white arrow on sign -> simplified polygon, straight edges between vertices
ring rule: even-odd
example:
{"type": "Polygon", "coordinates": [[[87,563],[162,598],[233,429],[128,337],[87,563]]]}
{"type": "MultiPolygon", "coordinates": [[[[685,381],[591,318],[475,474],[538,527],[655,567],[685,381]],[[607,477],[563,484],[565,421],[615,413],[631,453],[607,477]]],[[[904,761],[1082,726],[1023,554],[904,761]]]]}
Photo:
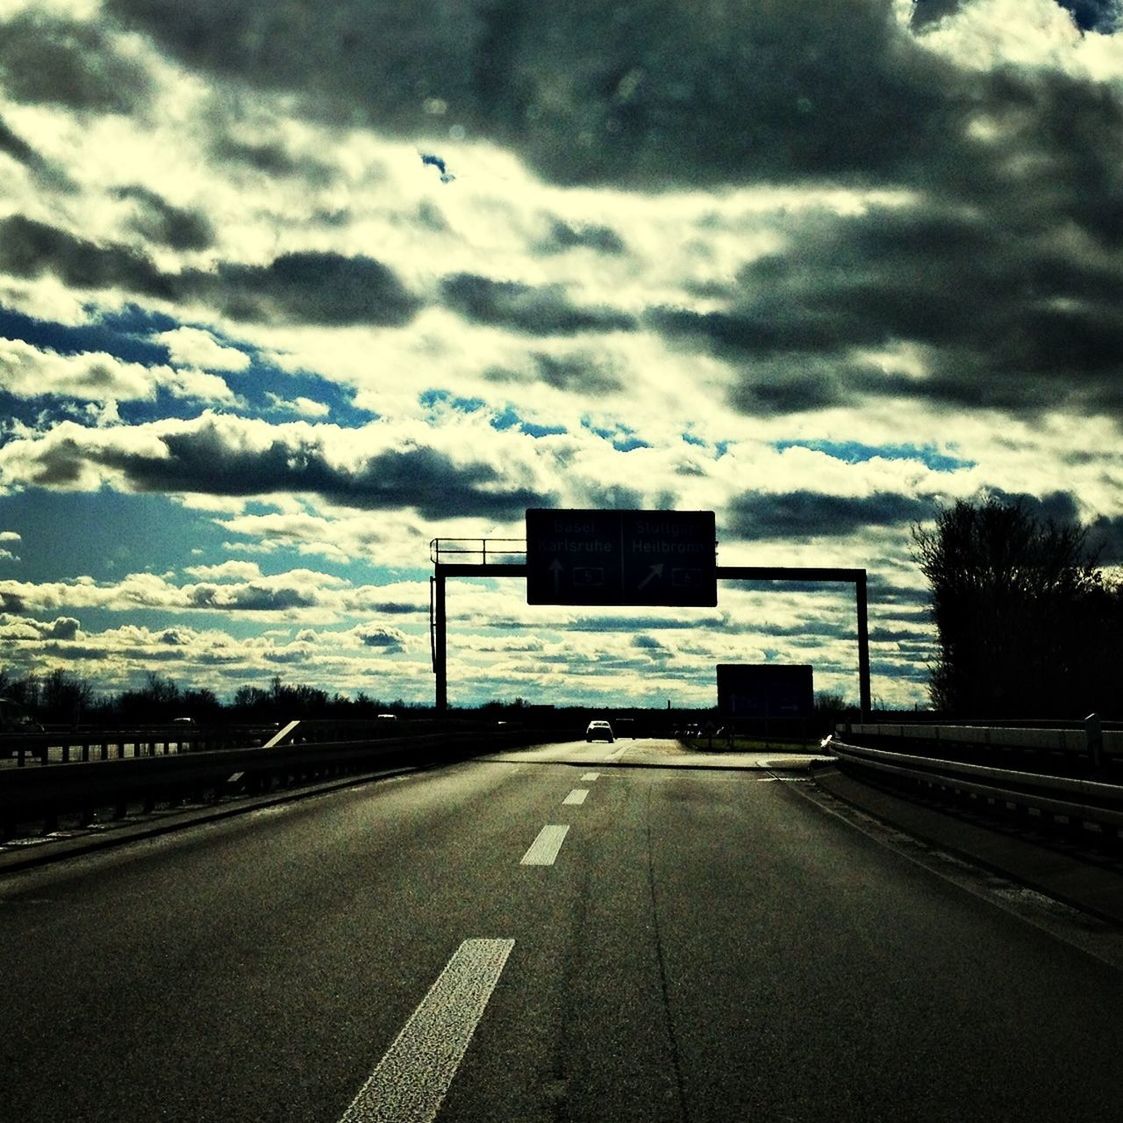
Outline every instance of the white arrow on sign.
{"type": "Polygon", "coordinates": [[[553,577],[553,587],[555,596],[559,593],[560,583],[560,575],[564,567],[558,559],[554,559],[548,567],[553,577]]]}
{"type": "Polygon", "coordinates": [[[646,577],[638,584],[637,591],[641,591],[654,580],[662,578],[664,567],[663,563],[654,564],[649,567],[650,571],[646,577]]]}

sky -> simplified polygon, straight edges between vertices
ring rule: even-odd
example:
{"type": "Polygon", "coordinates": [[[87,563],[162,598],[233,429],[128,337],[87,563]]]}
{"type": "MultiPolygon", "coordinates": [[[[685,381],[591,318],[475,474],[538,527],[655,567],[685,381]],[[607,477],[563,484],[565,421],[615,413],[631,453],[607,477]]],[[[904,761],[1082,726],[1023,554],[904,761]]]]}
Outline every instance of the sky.
{"type": "MultiPolygon", "coordinates": [[[[388,700],[433,701],[429,614],[432,539],[522,539],[527,507],[714,510],[720,565],[862,567],[869,572],[872,695],[882,706],[923,706],[935,640],[910,535],[956,499],[1018,498],[1038,515],[1086,522],[1105,566],[1123,564],[1123,8],[1114,0],[731,0],[535,3],[525,0],[49,0],[0,0],[0,666],[15,676],[64,668],[113,693],[156,673],[221,696],[273,679],[388,700]]],[[[521,579],[449,581],[449,700],[456,706],[496,699],[612,706],[714,705],[716,663],[811,663],[817,689],[858,699],[854,591],[844,586],[721,584],[714,609],[528,606],[521,579]]]]}

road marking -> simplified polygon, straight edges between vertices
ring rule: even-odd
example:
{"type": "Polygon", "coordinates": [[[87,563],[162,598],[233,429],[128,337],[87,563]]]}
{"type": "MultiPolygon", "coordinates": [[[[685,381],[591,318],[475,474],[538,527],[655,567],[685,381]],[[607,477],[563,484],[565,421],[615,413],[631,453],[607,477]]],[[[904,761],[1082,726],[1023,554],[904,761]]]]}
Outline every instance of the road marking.
{"type": "Polygon", "coordinates": [[[343,1115],[339,1123],[431,1123],[449,1087],[513,947],[514,939],[467,939],[460,946],[343,1115]]]}
{"type": "Polygon", "coordinates": [[[521,860],[520,865],[553,865],[563,842],[569,829],[569,825],[546,825],[542,829],[521,860]]]}
{"type": "Polygon", "coordinates": [[[596,772],[588,772],[581,775],[581,780],[585,782],[598,780],[600,773],[596,772]]]}
{"type": "Polygon", "coordinates": [[[563,799],[563,805],[582,805],[585,801],[589,793],[589,789],[574,789],[563,799]]]}

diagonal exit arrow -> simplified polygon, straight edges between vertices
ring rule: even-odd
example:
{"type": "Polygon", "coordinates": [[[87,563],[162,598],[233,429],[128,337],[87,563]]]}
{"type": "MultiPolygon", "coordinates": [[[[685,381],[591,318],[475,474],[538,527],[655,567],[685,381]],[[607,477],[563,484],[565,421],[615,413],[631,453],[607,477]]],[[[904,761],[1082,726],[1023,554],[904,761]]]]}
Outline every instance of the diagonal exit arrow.
{"type": "Polygon", "coordinates": [[[662,578],[664,567],[663,563],[650,565],[648,575],[641,581],[637,587],[637,591],[641,591],[654,580],[662,578]]]}

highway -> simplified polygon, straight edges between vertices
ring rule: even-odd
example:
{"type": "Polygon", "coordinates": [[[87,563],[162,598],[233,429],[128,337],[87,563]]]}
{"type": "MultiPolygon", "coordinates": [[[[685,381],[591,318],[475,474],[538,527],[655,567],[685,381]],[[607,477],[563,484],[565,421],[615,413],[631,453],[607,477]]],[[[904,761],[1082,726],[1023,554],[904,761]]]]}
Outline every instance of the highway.
{"type": "Polygon", "coordinates": [[[820,807],[806,773],[779,757],[743,760],[744,769],[704,769],[669,743],[557,744],[351,787],[0,879],[0,1117],[5,1123],[171,1121],[346,1123],[440,1121],[977,1120],[1118,1120],[1123,1112],[1123,976],[1117,967],[947,881],[820,807]]]}

